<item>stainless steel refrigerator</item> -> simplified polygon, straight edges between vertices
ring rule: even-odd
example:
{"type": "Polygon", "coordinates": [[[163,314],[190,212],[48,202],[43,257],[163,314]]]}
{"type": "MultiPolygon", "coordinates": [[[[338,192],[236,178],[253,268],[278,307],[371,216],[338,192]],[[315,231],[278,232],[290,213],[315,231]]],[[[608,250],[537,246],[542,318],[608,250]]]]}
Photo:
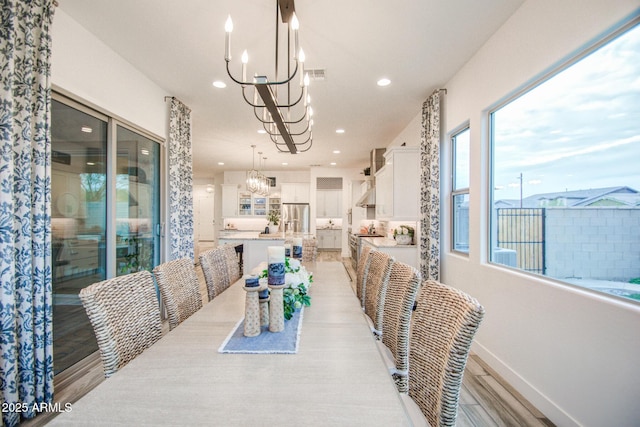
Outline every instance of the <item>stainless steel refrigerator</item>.
{"type": "Polygon", "coordinates": [[[285,232],[304,233],[309,233],[310,227],[310,207],[308,203],[282,203],[282,223],[284,227],[283,229],[285,232]]]}

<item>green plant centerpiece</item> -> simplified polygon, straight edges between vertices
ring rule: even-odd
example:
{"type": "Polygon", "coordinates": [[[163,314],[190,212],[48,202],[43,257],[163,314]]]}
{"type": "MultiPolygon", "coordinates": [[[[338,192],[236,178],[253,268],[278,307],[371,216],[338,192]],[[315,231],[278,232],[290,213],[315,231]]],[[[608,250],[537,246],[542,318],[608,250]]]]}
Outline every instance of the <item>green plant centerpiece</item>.
{"type": "Polygon", "coordinates": [[[279,225],[280,218],[280,214],[278,210],[272,209],[268,211],[267,217],[267,221],[272,224],[277,226],[278,225],[279,225]]]}
{"type": "Polygon", "coordinates": [[[394,230],[394,238],[398,244],[407,245],[412,244],[413,240],[414,232],[414,228],[410,226],[406,225],[401,225],[394,230]]]}
{"type": "MultiPolygon", "coordinates": [[[[305,267],[301,265],[300,261],[296,259],[285,257],[285,283],[287,286],[283,292],[284,316],[286,320],[290,320],[295,312],[303,306],[310,306],[311,302],[311,298],[308,294],[309,285],[313,282],[313,275],[307,271],[305,267]]],[[[264,269],[260,275],[260,280],[266,282],[268,274],[268,270],[264,269]]]]}

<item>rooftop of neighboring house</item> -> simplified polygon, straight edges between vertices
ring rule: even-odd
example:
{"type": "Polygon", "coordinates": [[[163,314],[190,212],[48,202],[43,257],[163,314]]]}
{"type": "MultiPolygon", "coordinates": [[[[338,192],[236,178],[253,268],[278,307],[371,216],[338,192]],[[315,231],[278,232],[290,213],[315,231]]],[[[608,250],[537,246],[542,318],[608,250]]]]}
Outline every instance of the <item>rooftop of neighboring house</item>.
{"type": "MultiPolygon", "coordinates": [[[[625,186],[619,186],[617,187],[612,187],[569,191],[535,194],[522,199],[522,207],[530,208],[543,207],[574,207],[597,206],[617,206],[640,207],[640,192],[632,188],[625,186]]],[[[500,207],[520,207],[520,199],[504,199],[496,201],[496,205],[500,207]]]]}

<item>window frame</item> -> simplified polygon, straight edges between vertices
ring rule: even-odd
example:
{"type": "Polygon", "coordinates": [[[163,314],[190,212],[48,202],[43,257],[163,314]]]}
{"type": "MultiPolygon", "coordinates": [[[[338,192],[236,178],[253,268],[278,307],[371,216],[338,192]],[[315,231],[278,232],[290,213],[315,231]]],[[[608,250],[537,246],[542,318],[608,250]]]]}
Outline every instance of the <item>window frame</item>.
{"type": "Polygon", "coordinates": [[[521,86],[504,98],[493,104],[483,112],[483,121],[487,124],[486,131],[488,159],[487,194],[488,203],[486,207],[487,220],[485,226],[488,233],[488,237],[483,245],[486,251],[485,259],[487,264],[531,277],[548,281],[567,287],[594,294],[605,299],[616,300],[640,306],[640,301],[572,283],[547,275],[530,272],[524,269],[500,263],[494,261],[493,252],[493,247],[497,240],[497,223],[493,213],[496,200],[495,195],[495,145],[494,141],[495,129],[495,113],[512,102],[524,96],[541,85],[552,79],[616,39],[636,27],[640,27],[640,16],[634,16],[633,18],[589,41],[567,56],[536,76],[535,78],[521,86]]]}
{"type": "MultiPolygon", "coordinates": [[[[452,130],[449,134],[448,140],[451,156],[450,168],[451,166],[450,181],[451,194],[449,198],[450,208],[450,225],[449,229],[450,239],[450,251],[465,256],[469,257],[469,248],[465,251],[456,248],[456,236],[455,197],[465,195],[470,199],[470,168],[471,160],[470,156],[471,140],[471,131],[470,122],[467,121],[452,130]],[[467,172],[469,178],[467,187],[456,188],[456,160],[457,162],[456,138],[465,132],[469,132],[469,142],[468,146],[469,156],[467,160],[469,170],[467,172]]],[[[467,240],[469,240],[470,233],[468,233],[467,240]]]]}

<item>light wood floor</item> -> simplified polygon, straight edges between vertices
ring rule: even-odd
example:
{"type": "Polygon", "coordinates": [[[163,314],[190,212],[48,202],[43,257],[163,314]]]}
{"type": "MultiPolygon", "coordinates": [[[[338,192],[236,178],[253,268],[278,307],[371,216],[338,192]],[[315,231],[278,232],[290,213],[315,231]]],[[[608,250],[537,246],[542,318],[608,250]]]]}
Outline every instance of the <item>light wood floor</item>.
{"type": "MultiPolygon", "coordinates": [[[[470,354],[463,379],[457,423],[457,427],[532,426],[553,426],[555,425],[534,407],[489,367],[476,354],[470,354]]],[[[104,380],[101,362],[97,351],[55,377],[55,402],[72,403],[76,401],[104,380]]],[[[317,261],[342,261],[353,284],[356,276],[348,258],[340,258],[340,252],[332,251],[319,251],[317,261]]],[[[56,414],[44,413],[22,424],[26,426],[43,426],[56,414]]],[[[196,269],[200,280],[203,303],[207,303],[207,292],[201,268],[197,264],[196,269]]],[[[169,329],[165,326],[165,332],[169,329]]]]}

